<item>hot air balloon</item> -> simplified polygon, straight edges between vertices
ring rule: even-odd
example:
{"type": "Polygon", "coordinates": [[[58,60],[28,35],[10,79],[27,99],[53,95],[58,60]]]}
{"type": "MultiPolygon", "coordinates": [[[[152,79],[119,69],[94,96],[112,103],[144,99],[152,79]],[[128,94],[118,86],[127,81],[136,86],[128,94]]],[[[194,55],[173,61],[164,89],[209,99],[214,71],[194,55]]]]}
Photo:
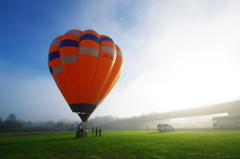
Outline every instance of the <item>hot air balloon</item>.
{"type": "Polygon", "coordinates": [[[77,113],[83,122],[86,122],[93,112],[110,92],[120,77],[122,72],[123,59],[121,49],[116,45],[110,37],[104,35],[100,35],[96,32],[92,30],[83,31],[74,29],[68,31],[63,35],[56,37],[52,42],[49,49],[48,60],[48,67],[55,82],[73,112],[77,113]]]}

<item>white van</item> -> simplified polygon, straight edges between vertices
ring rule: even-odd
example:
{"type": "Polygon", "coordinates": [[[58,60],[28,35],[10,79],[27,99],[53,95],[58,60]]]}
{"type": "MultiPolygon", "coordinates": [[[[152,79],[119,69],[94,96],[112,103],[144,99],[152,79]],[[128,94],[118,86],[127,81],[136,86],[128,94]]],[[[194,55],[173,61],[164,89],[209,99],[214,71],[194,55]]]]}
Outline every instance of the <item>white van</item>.
{"type": "Polygon", "coordinates": [[[163,132],[170,131],[174,131],[174,129],[171,125],[167,124],[158,124],[157,128],[160,132],[165,131],[163,132]]]}

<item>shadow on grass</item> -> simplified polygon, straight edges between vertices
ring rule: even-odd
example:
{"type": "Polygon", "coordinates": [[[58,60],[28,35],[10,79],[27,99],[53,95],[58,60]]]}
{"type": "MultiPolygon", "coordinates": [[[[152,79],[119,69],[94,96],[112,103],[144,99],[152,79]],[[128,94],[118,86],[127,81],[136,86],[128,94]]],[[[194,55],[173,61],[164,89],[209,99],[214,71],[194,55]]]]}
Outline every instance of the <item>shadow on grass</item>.
{"type": "Polygon", "coordinates": [[[69,140],[78,139],[76,138],[63,138],[59,139],[51,139],[47,140],[35,141],[23,142],[9,143],[5,143],[1,144],[0,142],[0,145],[11,145],[18,144],[22,144],[25,143],[23,144],[35,143],[39,143],[43,142],[41,143],[47,142],[58,141],[69,140]]]}

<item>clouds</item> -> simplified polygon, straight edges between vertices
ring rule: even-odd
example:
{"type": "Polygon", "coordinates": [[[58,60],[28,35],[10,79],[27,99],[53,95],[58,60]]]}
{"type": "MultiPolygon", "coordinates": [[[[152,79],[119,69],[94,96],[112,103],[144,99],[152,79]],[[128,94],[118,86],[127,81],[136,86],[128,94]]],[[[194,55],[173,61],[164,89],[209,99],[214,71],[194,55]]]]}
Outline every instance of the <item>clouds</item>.
{"type": "MultiPolygon", "coordinates": [[[[15,48],[11,43],[5,42],[6,46],[0,57],[1,93],[0,99],[1,103],[1,117],[5,118],[10,113],[15,113],[19,117],[27,120],[33,117],[40,119],[56,119],[60,116],[65,118],[78,119],[76,115],[72,113],[50,76],[46,62],[47,50],[53,38],[71,29],[78,29],[82,30],[93,29],[100,33],[110,36],[121,49],[125,60],[123,74],[116,86],[91,117],[109,115],[124,117],[128,117],[152,111],[165,111],[217,102],[239,97],[240,91],[239,77],[240,39],[240,1],[159,1],[155,0],[147,1],[124,1],[73,1],[69,3],[65,3],[39,5],[44,17],[34,11],[35,16],[41,19],[38,24],[31,27],[23,25],[20,30],[28,29],[25,33],[17,32],[23,39],[16,38],[19,44],[15,48]]],[[[18,17],[25,16],[21,19],[30,19],[30,15],[19,13],[18,17]]],[[[13,37],[14,33],[8,31],[5,35],[13,37]]],[[[3,28],[12,27],[7,25],[3,28]]]]}
{"type": "Polygon", "coordinates": [[[239,42],[239,18],[240,14],[239,9],[239,2],[235,1],[231,3],[224,1],[217,3],[205,1],[191,1],[191,3],[185,3],[181,0],[176,3],[156,3],[145,6],[145,10],[141,10],[141,16],[137,17],[139,23],[135,30],[141,30],[142,34],[136,34],[130,38],[131,46],[125,49],[123,44],[124,53],[127,59],[123,76],[120,81],[125,79],[128,74],[131,78],[124,87],[125,89],[114,97],[110,96],[115,99],[121,97],[114,105],[123,116],[131,116],[132,113],[136,114],[147,113],[152,110],[161,111],[178,109],[195,106],[204,105],[211,103],[224,101],[228,99],[237,98],[239,95],[239,85],[237,81],[240,79],[238,72],[240,68],[238,62],[235,60],[239,58],[239,48],[237,43],[239,42]],[[131,59],[132,56],[135,60],[131,59]]]}

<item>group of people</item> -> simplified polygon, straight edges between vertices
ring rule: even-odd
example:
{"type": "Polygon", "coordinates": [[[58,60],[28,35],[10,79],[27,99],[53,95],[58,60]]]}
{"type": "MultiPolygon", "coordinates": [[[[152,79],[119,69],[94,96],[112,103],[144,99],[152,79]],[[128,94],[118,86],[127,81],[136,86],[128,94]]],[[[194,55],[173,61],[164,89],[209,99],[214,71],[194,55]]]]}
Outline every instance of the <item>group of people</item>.
{"type": "Polygon", "coordinates": [[[95,137],[100,136],[98,137],[103,136],[101,134],[102,130],[101,127],[97,128],[96,126],[95,130],[93,126],[92,129],[92,135],[93,137],[95,132],[95,137]]]}
{"type": "MultiPolygon", "coordinates": [[[[101,127],[97,128],[96,126],[95,130],[93,126],[92,129],[92,136],[96,136],[95,137],[99,136],[99,137],[103,135],[101,133],[102,131],[101,127]]],[[[84,131],[85,138],[86,137],[88,137],[88,129],[86,129],[88,128],[84,129],[82,124],[79,124],[78,130],[80,131],[84,131]]]]}

